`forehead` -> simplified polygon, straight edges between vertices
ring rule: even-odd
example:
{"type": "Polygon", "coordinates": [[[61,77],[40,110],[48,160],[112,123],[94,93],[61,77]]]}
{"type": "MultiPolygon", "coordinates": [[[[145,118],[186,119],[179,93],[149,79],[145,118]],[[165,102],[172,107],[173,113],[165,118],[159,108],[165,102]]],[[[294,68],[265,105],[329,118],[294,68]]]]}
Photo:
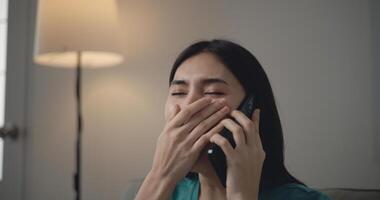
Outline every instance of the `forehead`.
{"type": "Polygon", "coordinates": [[[202,53],[197,55],[193,56],[186,60],[180,65],[175,74],[174,79],[184,79],[188,80],[195,79],[207,78],[211,77],[216,78],[222,78],[227,81],[232,78],[232,74],[227,68],[216,56],[211,53],[202,53]]]}

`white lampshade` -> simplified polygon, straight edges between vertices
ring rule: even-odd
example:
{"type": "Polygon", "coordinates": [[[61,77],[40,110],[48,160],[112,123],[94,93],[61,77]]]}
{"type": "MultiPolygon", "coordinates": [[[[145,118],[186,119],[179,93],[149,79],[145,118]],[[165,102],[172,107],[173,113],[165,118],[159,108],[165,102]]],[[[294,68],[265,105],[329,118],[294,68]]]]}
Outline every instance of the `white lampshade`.
{"type": "Polygon", "coordinates": [[[78,51],[81,51],[81,66],[91,68],[107,67],[119,64],[123,61],[123,57],[121,53],[121,28],[115,0],[40,0],[38,7],[37,28],[36,37],[37,39],[34,59],[36,63],[43,65],[55,67],[75,67],[77,64],[78,51]]]}

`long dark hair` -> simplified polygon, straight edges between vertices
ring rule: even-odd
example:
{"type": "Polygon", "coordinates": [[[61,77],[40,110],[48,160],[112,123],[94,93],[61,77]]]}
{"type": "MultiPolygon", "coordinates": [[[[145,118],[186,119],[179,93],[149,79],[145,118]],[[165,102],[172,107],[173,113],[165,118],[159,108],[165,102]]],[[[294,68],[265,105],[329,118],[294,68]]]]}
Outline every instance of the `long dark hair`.
{"type": "Polygon", "coordinates": [[[213,54],[218,57],[223,64],[230,70],[239,81],[247,94],[252,92],[255,96],[257,105],[260,109],[260,136],[266,156],[263,166],[260,184],[260,190],[273,188],[284,184],[291,183],[305,184],[298,180],[289,173],[284,164],[284,149],[283,132],[272,89],[266,73],[256,58],[248,50],[237,44],[226,40],[215,39],[210,41],[200,41],[193,44],[186,48],[176,59],[170,73],[169,84],[173,80],[175,73],[180,65],[189,58],[203,52],[208,52],[213,54]]]}

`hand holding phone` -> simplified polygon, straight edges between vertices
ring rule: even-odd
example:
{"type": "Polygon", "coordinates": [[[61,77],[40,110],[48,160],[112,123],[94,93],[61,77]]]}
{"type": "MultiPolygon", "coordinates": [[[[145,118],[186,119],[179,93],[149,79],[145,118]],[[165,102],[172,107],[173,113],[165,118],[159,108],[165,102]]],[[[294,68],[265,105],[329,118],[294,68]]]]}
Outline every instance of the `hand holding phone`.
{"type": "MultiPolygon", "coordinates": [[[[214,143],[213,143],[209,149],[207,150],[208,156],[209,159],[221,182],[224,187],[226,187],[227,166],[226,159],[225,155],[223,151],[219,146],[214,143]]],[[[237,109],[238,110],[245,114],[246,116],[250,118],[255,108],[254,95],[252,94],[248,94],[243,100],[242,102],[237,109]]],[[[223,130],[219,133],[228,140],[233,148],[237,147],[232,134],[227,128],[223,128],[223,130]]],[[[235,121],[237,120],[233,119],[231,119],[235,121]]]]}

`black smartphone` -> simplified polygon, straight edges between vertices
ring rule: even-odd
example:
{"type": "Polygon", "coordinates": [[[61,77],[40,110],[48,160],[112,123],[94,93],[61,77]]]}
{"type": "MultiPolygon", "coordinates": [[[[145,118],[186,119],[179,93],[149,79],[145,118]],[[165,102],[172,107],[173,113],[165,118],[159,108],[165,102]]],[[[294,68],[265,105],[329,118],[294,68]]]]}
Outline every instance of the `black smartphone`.
{"type": "MultiPolygon", "coordinates": [[[[227,168],[225,155],[223,151],[217,144],[213,143],[212,144],[207,150],[208,156],[208,157],[221,182],[224,187],[226,187],[227,168]]],[[[250,119],[255,108],[254,96],[253,94],[249,94],[244,98],[242,102],[237,109],[238,110],[242,112],[247,116],[248,116],[250,119]]],[[[219,133],[228,140],[234,149],[236,146],[236,144],[233,138],[233,136],[231,132],[226,128],[225,128],[219,133]]],[[[236,121],[235,119],[231,118],[232,120],[236,121]]]]}

